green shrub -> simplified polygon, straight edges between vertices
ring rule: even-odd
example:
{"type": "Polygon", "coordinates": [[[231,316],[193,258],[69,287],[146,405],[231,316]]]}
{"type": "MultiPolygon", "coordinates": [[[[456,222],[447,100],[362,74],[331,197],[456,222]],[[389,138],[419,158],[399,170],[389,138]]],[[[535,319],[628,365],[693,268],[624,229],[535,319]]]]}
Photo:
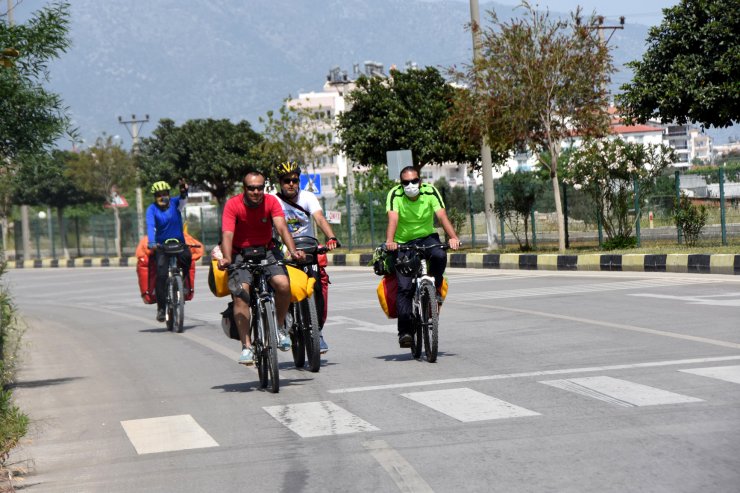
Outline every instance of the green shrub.
{"type": "Polygon", "coordinates": [[[617,250],[628,249],[637,247],[637,238],[632,236],[616,236],[603,242],[601,248],[604,250],[617,250]]]}
{"type": "MultiPolygon", "coordinates": [[[[0,464],[5,462],[11,450],[26,433],[28,427],[29,419],[12,401],[12,391],[8,389],[14,378],[22,331],[21,325],[15,307],[7,290],[0,284],[0,382],[3,386],[0,390],[0,464]]],[[[5,262],[0,262],[0,279],[5,272],[6,266],[5,262]]]]}
{"type": "Polygon", "coordinates": [[[687,246],[691,247],[695,246],[707,221],[708,213],[706,206],[702,205],[698,207],[694,205],[688,197],[682,195],[680,200],[676,201],[673,213],[673,217],[677,228],[682,231],[687,246]]]}
{"type": "Polygon", "coordinates": [[[3,389],[0,393],[0,463],[4,463],[10,452],[27,432],[29,419],[18,407],[13,404],[12,397],[12,391],[3,389]]]}

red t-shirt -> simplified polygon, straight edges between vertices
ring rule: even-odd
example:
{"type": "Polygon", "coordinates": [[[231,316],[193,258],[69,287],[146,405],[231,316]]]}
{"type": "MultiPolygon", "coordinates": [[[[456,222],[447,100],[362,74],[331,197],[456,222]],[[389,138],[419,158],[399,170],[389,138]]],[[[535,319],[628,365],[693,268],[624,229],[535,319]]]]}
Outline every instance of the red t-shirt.
{"type": "Polygon", "coordinates": [[[252,208],[245,205],[243,201],[243,193],[229,199],[225,205],[222,221],[222,232],[234,232],[232,248],[239,249],[250,246],[268,246],[272,240],[272,230],[273,224],[272,217],[284,217],[284,212],[277,198],[272,195],[265,194],[264,199],[258,207],[252,208]]]}

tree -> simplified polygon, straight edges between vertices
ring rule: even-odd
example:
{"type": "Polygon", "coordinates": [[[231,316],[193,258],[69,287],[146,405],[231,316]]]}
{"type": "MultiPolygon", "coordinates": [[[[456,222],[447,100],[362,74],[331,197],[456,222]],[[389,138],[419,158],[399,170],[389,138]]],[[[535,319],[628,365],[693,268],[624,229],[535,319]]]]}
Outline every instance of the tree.
{"type": "Polygon", "coordinates": [[[253,168],[269,172],[269,166],[263,162],[258,152],[261,136],[251,128],[250,122],[244,121],[235,124],[226,119],[203,119],[189,120],[180,127],[175,126],[173,121],[165,119],[160,122],[152,137],[142,139],[139,162],[142,179],[149,180],[141,184],[148,187],[153,181],[163,180],[173,183],[180,177],[185,178],[190,183],[210,192],[222,210],[227,199],[242,180],[248,169],[253,168]]]}
{"type": "Polygon", "coordinates": [[[634,185],[636,181],[639,185],[639,201],[644,205],[649,192],[654,186],[657,179],[669,165],[675,161],[675,153],[669,148],[663,145],[647,145],[625,142],[620,139],[612,139],[587,140],[583,145],[572,152],[564,171],[567,177],[566,182],[584,190],[593,200],[608,239],[614,244],[623,245],[630,243],[634,221],[630,214],[634,201],[634,185]]]}
{"type": "Polygon", "coordinates": [[[274,165],[287,161],[296,161],[301,165],[315,165],[320,158],[327,155],[331,152],[331,143],[332,121],[321,106],[317,107],[304,106],[301,101],[293,100],[289,97],[285,99],[277,114],[270,110],[264,118],[258,119],[265,127],[262,135],[264,139],[261,143],[260,150],[264,162],[274,165]]]}
{"type": "Polygon", "coordinates": [[[471,163],[477,161],[479,149],[472,145],[466,145],[468,139],[462,132],[454,133],[443,127],[454,105],[454,88],[446,82],[437,69],[427,66],[424,70],[413,69],[406,72],[391,70],[390,78],[370,77],[361,76],[356,82],[356,87],[347,98],[350,109],[339,115],[337,129],[341,138],[340,147],[352,161],[365,165],[386,166],[386,151],[411,149],[415,164],[421,167],[427,164],[441,164],[445,162],[471,163]]]}
{"type": "Polygon", "coordinates": [[[69,46],[68,30],[69,22],[69,4],[60,2],[50,5],[35,13],[27,24],[12,26],[0,22],[0,50],[13,49],[18,53],[11,61],[0,66],[0,142],[0,159],[12,161],[21,154],[32,154],[41,152],[48,147],[67,130],[69,120],[60,96],[44,89],[42,84],[49,79],[48,63],[66,51],[69,46]]]}
{"type": "MultiPolygon", "coordinates": [[[[132,156],[119,145],[114,143],[111,136],[97,138],[95,145],[87,150],[72,155],[72,159],[69,163],[69,175],[78,187],[91,195],[107,201],[112,204],[112,196],[116,189],[126,189],[132,186],[134,181],[136,168],[132,156]]],[[[114,215],[116,235],[115,241],[116,256],[121,257],[121,227],[118,207],[111,207],[114,215]]]]}
{"type": "Polygon", "coordinates": [[[69,151],[53,150],[51,153],[21,157],[19,161],[19,166],[12,183],[14,202],[32,205],[44,205],[56,208],[58,225],[64,258],[69,258],[69,254],[66,239],[66,228],[63,220],[65,207],[93,201],[96,197],[80,189],[71,178],[69,172],[69,163],[74,159],[75,155],[69,151]]]}
{"type": "Polygon", "coordinates": [[[534,172],[518,171],[514,173],[508,171],[500,179],[501,190],[505,193],[499,197],[495,205],[495,210],[499,219],[505,220],[517,241],[521,251],[529,251],[531,247],[529,241],[529,223],[538,195],[542,189],[542,183],[534,172]],[[522,242],[522,234],[520,228],[520,223],[523,227],[524,242],[522,242]]]}
{"type": "Polygon", "coordinates": [[[614,69],[607,47],[594,37],[585,25],[575,24],[578,10],[570,21],[550,19],[549,13],[539,13],[524,1],[525,18],[501,22],[494,12],[490,12],[491,26],[482,31],[482,56],[461,76],[470,87],[477,88],[458,103],[458,111],[468,112],[468,118],[479,120],[492,151],[507,152],[511,149],[529,149],[548,170],[552,185],[558,222],[560,252],[565,250],[565,234],[558,174],[558,161],[563,140],[575,134],[586,136],[605,135],[608,129],[606,86],[614,69]]]}
{"type": "Polygon", "coordinates": [[[663,10],[664,18],[660,26],[653,27],[648,31],[647,48],[642,60],[626,64],[634,70],[633,81],[620,87],[625,92],[616,97],[628,121],[644,122],[653,118],[659,118],[664,123],[675,121],[680,124],[692,121],[707,126],[727,127],[740,120],[740,42],[737,35],[740,30],[740,3],[735,0],[682,0],[678,5],[663,10]]]}

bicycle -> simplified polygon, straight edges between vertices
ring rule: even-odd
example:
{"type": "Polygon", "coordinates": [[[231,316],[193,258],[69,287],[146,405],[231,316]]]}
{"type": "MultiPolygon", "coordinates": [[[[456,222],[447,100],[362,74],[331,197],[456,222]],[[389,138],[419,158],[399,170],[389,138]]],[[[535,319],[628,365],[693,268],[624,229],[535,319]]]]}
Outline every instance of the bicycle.
{"type": "Polygon", "coordinates": [[[201,245],[193,245],[182,243],[176,239],[168,239],[162,244],[157,244],[157,248],[161,248],[164,253],[168,258],[168,276],[166,284],[166,303],[165,307],[166,321],[166,326],[169,331],[176,330],[177,334],[183,332],[185,298],[183,274],[178,263],[178,255],[182,253],[186,248],[199,248],[201,245]]]}
{"type": "Polygon", "coordinates": [[[420,256],[425,250],[436,248],[449,249],[449,244],[437,244],[428,246],[412,245],[398,245],[398,250],[410,252],[414,260],[408,263],[415,268],[410,272],[415,288],[412,300],[412,338],[411,353],[416,360],[421,358],[422,341],[427,362],[435,363],[438,351],[439,311],[435,281],[434,277],[427,275],[427,262],[420,256]]]}
{"type": "Polygon", "coordinates": [[[262,258],[256,257],[246,258],[238,264],[229,265],[227,269],[231,277],[232,273],[240,269],[248,269],[254,278],[250,286],[250,298],[251,324],[250,328],[252,345],[261,388],[266,388],[269,384],[271,393],[279,393],[279,373],[277,355],[278,333],[274,297],[272,288],[268,282],[266,274],[267,267],[274,265],[284,265],[284,260],[268,261],[262,254],[262,258]]]}
{"type": "MultiPolygon", "coordinates": [[[[286,322],[291,340],[292,354],[296,368],[303,368],[308,358],[308,367],[311,372],[318,372],[320,368],[320,328],[315,299],[313,294],[296,303],[291,303],[289,310],[290,323],[286,322]]],[[[321,246],[316,238],[308,236],[299,236],[293,238],[297,249],[302,250],[306,255],[305,260],[300,262],[291,261],[287,263],[304,271],[310,277],[315,277],[315,273],[318,268],[318,255],[327,252],[328,248],[321,246]]],[[[321,289],[318,280],[314,286],[314,290],[321,289]]]]}

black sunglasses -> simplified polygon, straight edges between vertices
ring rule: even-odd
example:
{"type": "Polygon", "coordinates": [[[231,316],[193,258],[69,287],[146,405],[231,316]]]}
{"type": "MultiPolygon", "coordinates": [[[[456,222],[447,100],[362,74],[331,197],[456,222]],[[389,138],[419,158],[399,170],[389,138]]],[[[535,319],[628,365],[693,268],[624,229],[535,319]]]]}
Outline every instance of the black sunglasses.
{"type": "Polygon", "coordinates": [[[284,184],[297,184],[300,182],[299,178],[286,178],[282,180],[283,185],[284,184]]]}
{"type": "Polygon", "coordinates": [[[245,188],[249,191],[263,191],[265,187],[264,183],[263,185],[256,185],[258,186],[250,185],[245,185],[245,188]]]}
{"type": "Polygon", "coordinates": [[[402,185],[405,186],[406,186],[410,184],[417,184],[420,182],[420,178],[414,178],[416,179],[408,180],[401,180],[402,185]]]}

